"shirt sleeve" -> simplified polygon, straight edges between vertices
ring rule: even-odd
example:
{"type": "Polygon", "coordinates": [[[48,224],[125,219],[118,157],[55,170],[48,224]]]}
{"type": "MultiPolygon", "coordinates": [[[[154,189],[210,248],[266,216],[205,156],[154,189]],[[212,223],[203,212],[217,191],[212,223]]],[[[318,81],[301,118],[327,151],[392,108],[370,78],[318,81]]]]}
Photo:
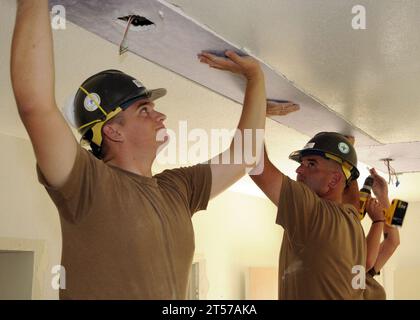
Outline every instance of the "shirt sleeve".
{"type": "Polygon", "coordinates": [[[278,205],[278,210],[276,219],[276,223],[282,226],[287,232],[290,241],[296,244],[304,244],[307,239],[310,232],[314,227],[316,219],[317,219],[322,205],[319,197],[315,193],[302,183],[293,180],[286,176],[284,176],[278,205]]]}
{"type": "Polygon", "coordinates": [[[166,170],[157,176],[161,179],[169,180],[171,184],[175,185],[178,191],[184,199],[188,206],[192,215],[198,211],[206,209],[209,201],[212,183],[212,179],[210,165],[206,164],[198,164],[193,166],[177,168],[178,169],[166,170]]]}
{"type": "Polygon", "coordinates": [[[70,174],[67,180],[62,186],[57,188],[49,185],[38,165],[37,168],[38,180],[46,189],[49,195],[56,206],[61,216],[68,221],[72,223],[78,222],[81,218],[87,214],[91,208],[91,203],[95,196],[95,191],[99,173],[99,166],[101,165],[101,161],[95,158],[91,153],[79,146],[78,145],[76,158],[70,174]]]}

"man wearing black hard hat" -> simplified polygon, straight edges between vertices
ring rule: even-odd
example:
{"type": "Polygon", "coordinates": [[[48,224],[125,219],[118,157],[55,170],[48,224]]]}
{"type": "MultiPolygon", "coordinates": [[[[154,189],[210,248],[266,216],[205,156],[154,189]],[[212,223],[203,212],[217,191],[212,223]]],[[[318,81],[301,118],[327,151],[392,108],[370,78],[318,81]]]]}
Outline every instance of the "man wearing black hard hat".
{"type": "Polygon", "coordinates": [[[69,121],[77,128],[82,137],[82,141],[89,144],[93,154],[98,158],[102,158],[105,154],[103,151],[103,135],[107,136],[107,129],[103,132],[103,126],[118,115],[120,111],[124,111],[131,106],[137,101],[142,100],[152,102],[166,94],[166,89],[162,88],[149,90],[138,80],[118,70],[106,70],[93,75],[85,80],[80,86],[73,98],[67,106],[70,110],[66,110],[66,115],[70,117],[69,121]]]}
{"type": "MultiPolygon", "coordinates": [[[[167,139],[157,139],[158,134],[165,131],[165,115],[155,110],[154,100],[166,94],[164,89],[149,90],[137,79],[117,70],[106,70],[93,75],[81,84],[66,110],[66,117],[78,130],[82,137],[82,141],[90,146],[92,153],[80,147],[56,105],[54,90],[54,73],[52,40],[47,0],[27,0],[18,2],[17,14],[12,46],[11,65],[12,84],[20,116],[27,130],[34,148],[40,182],[44,185],[59,211],[63,238],[62,265],[65,269],[65,289],[60,290],[60,298],[71,299],[185,299],[194,250],[194,236],[191,216],[197,211],[206,209],[208,200],[223,191],[245,174],[247,169],[256,165],[243,160],[239,163],[234,155],[234,143],[217,159],[232,159],[228,164],[219,161],[166,171],[152,177],[151,168],[157,152],[167,139]]],[[[225,58],[205,53],[199,55],[200,62],[244,76],[247,81],[243,111],[237,128],[241,132],[251,128],[253,137],[252,154],[262,147],[262,141],[256,140],[256,132],[265,126],[265,95],[264,76],[258,62],[250,57],[242,57],[228,50],[225,58]]]]}
{"type": "Polygon", "coordinates": [[[352,205],[342,203],[343,190],[359,176],[356,153],[350,141],[342,135],[334,132],[322,132],[315,135],[302,149],[292,153],[289,158],[300,163],[296,171],[298,177],[295,181],[286,176],[273,165],[265,153],[264,158],[264,172],[259,175],[251,175],[252,179],[278,208],[276,222],[284,228],[284,232],[279,261],[278,287],[280,299],[363,299],[363,285],[357,276],[363,277],[362,271],[366,260],[366,244],[363,230],[359,221],[356,208],[352,205]]]}

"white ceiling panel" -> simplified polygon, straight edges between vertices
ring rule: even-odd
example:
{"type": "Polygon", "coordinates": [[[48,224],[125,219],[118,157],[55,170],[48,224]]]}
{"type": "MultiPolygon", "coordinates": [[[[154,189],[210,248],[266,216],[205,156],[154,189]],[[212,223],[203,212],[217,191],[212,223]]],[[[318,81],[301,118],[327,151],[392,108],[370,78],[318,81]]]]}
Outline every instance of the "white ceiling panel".
{"type": "Polygon", "coordinates": [[[178,5],[185,13],[213,30],[223,37],[242,47],[247,47],[260,58],[276,70],[284,75],[297,86],[339,114],[348,121],[382,143],[392,143],[420,141],[420,131],[418,123],[420,119],[420,91],[417,86],[420,81],[420,1],[416,0],[267,0],[216,0],[212,1],[196,0],[174,0],[170,2],[178,5]],[[356,30],[352,29],[352,8],[356,5],[363,5],[366,10],[366,30],[356,30]]]}

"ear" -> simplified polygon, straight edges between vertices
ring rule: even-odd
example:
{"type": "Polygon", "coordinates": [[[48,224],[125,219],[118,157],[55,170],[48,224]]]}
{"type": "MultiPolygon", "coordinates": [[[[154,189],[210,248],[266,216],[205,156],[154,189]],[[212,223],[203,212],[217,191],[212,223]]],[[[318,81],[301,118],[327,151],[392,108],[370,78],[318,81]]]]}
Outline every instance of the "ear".
{"type": "Polygon", "coordinates": [[[340,172],[336,171],[333,171],[329,182],[328,185],[330,189],[335,189],[342,183],[343,179],[342,173],[341,175],[340,172]]]}
{"type": "Polygon", "coordinates": [[[114,142],[122,142],[124,139],[123,133],[119,130],[118,126],[114,126],[113,124],[105,124],[102,130],[103,135],[104,139],[105,137],[110,140],[114,142]]]}

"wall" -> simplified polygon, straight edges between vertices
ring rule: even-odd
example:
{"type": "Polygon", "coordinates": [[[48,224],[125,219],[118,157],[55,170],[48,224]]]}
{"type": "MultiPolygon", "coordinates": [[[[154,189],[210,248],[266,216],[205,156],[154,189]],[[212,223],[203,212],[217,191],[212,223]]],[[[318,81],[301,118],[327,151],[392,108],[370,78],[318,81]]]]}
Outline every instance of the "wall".
{"type": "Polygon", "coordinates": [[[420,300],[420,280],[419,276],[420,270],[420,266],[416,268],[401,268],[397,269],[394,275],[395,282],[394,293],[394,298],[400,300],[402,299],[407,300],[420,300]]]}
{"type": "Polygon", "coordinates": [[[203,255],[206,260],[207,268],[207,275],[209,283],[208,299],[245,299],[245,278],[248,267],[277,267],[282,233],[282,228],[275,224],[276,208],[269,200],[227,191],[211,201],[207,211],[198,213],[193,218],[196,237],[196,252],[203,255]]]}
{"type": "Polygon", "coordinates": [[[420,240],[420,238],[418,226],[420,226],[420,202],[409,202],[407,213],[402,227],[400,230],[400,246],[389,262],[393,272],[393,276],[394,280],[392,289],[394,295],[394,299],[420,299],[420,282],[419,278],[420,266],[420,255],[418,247],[420,240]]]}
{"type": "Polygon", "coordinates": [[[59,295],[50,285],[52,277],[51,268],[55,265],[60,264],[61,248],[61,234],[58,216],[55,208],[43,188],[37,181],[35,166],[35,160],[30,143],[26,140],[0,134],[0,145],[3,152],[0,163],[0,238],[39,240],[45,241],[44,259],[48,262],[43,274],[43,284],[39,298],[46,299],[56,299],[59,295]]]}

